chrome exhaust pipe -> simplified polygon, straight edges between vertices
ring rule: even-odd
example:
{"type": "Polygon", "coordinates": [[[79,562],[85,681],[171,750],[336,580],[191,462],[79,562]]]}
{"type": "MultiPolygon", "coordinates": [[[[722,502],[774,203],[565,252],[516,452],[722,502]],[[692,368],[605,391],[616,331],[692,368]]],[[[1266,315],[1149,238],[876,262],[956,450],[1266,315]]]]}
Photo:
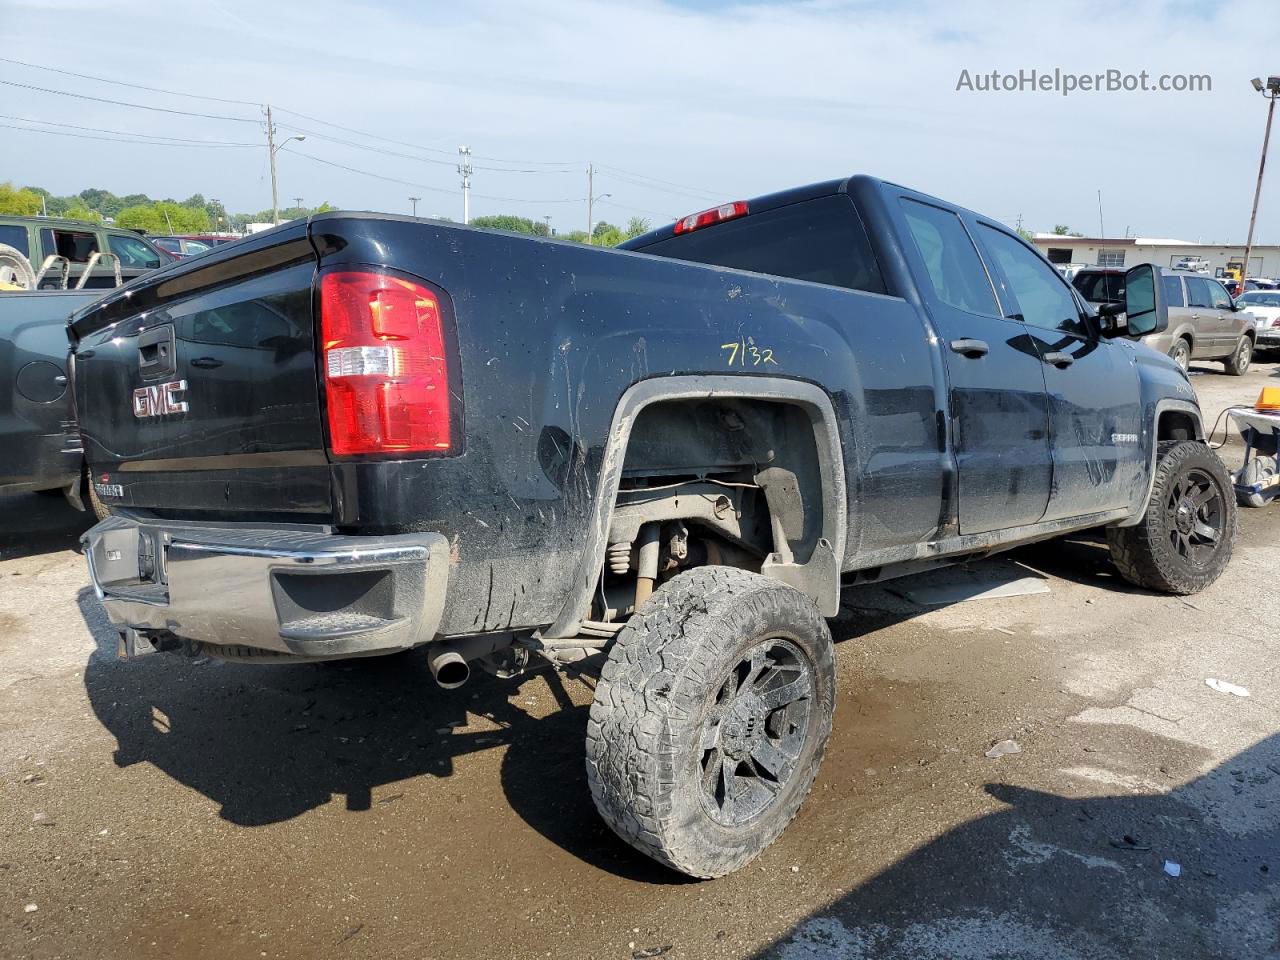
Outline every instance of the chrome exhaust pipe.
{"type": "Polygon", "coordinates": [[[428,653],[428,665],[437,684],[442,688],[448,690],[457,689],[466,683],[470,676],[471,671],[467,661],[458,650],[448,643],[439,643],[428,653]]]}
{"type": "Polygon", "coordinates": [[[459,688],[467,682],[471,674],[470,662],[490,655],[513,645],[514,635],[507,633],[474,636],[435,642],[429,645],[427,653],[428,665],[436,682],[441,688],[450,690],[459,688]]]}

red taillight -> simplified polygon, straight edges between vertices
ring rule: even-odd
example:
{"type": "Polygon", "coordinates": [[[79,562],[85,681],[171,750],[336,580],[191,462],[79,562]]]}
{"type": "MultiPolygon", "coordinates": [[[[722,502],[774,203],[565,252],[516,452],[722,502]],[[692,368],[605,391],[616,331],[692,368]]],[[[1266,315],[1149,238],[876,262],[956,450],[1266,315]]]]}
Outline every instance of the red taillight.
{"type": "Polygon", "coordinates": [[[748,204],[744,201],[735,201],[690,215],[676,222],[674,226],[674,233],[678,235],[686,233],[714,224],[741,217],[748,213],[748,204]]]}
{"type": "Polygon", "coordinates": [[[340,455],[450,450],[452,444],[447,364],[439,296],[425,286],[398,277],[370,272],[340,271],[322,275],[320,283],[322,349],[331,450],[340,455]]]}

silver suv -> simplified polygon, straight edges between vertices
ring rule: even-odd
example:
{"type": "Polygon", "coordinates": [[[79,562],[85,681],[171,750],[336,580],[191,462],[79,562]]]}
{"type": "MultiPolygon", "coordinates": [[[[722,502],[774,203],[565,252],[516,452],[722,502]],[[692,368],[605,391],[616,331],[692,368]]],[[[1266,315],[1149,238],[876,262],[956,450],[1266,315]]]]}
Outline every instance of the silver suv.
{"type": "MultiPolygon", "coordinates": [[[[1228,374],[1240,376],[1248,370],[1254,351],[1256,334],[1254,317],[1233,301],[1221,283],[1198,272],[1165,268],[1161,272],[1169,315],[1168,330],[1141,338],[1140,342],[1172,357],[1185,371],[1191,360],[1221,360],[1228,374]]],[[[1091,268],[1078,271],[1072,282],[1083,298],[1094,307],[1106,303],[1123,301],[1124,293],[1124,270],[1091,268]]]]}

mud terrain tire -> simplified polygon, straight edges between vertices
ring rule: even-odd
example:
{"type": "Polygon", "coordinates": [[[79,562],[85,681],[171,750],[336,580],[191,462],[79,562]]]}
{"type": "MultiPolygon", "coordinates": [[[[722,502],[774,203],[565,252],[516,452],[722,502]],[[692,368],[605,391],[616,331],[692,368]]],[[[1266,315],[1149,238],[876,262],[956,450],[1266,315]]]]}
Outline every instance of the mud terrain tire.
{"type": "Polygon", "coordinates": [[[641,852],[678,871],[700,878],[718,877],[738,869],[761,853],[789,825],[812,786],[830,734],[835,692],[834,658],[830,632],[815,603],[792,587],[758,574],[721,566],[705,566],[679,574],[658,590],[619,634],[610,651],[591,706],[587,737],[587,772],[591,794],[602,817],[617,834],[641,852]]]}
{"type": "Polygon", "coordinates": [[[1160,442],[1155,466],[1156,476],[1142,521],[1134,526],[1106,530],[1111,558],[1126,581],[1147,589],[1176,594],[1193,594],[1207,587],[1220,576],[1230,559],[1236,533],[1236,499],[1230,477],[1217,454],[1200,441],[1160,442]]]}

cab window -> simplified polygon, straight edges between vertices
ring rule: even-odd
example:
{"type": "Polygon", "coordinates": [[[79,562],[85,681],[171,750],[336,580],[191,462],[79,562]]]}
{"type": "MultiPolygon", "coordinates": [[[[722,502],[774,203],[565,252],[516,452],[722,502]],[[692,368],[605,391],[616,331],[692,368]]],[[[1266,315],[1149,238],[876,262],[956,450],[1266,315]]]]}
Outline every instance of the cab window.
{"type": "Polygon", "coordinates": [[[152,249],[142,238],[110,234],[108,238],[110,251],[118,257],[123,268],[131,268],[155,269],[161,266],[161,259],[158,253],[152,249]]]}
{"type": "Polygon", "coordinates": [[[1211,304],[1214,309],[1231,309],[1231,299],[1221,284],[1215,281],[1205,280],[1209,288],[1211,299],[1211,304]]]}
{"type": "Polygon", "coordinates": [[[41,240],[45,256],[56,254],[65,258],[72,263],[86,263],[92,254],[99,251],[98,241],[95,233],[70,230],[63,230],[44,228],[41,232],[41,240]]]}
{"type": "Polygon", "coordinates": [[[903,211],[910,233],[926,269],[931,284],[937,297],[946,304],[971,313],[995,317],[999,312],[992,287],[977,251],[964,226],[954,213],[921,202],[902,198],[903,211]]]}
{"type": "MultiPolygon", "coordinates": [[[[1004,276],[1023,322],[1033,326],[1084,336],[1089,334],[1088,326],[1078,310],[1067,286],[1053,269],[1019,240],[986,224],[979,224],[979,235],[1004,276]]],[[[1011,312],[1007,305],[1006,316],[1011,312]]]]}
{"type": "Polygon", "coordinates": [[[1171,308],[1184,306],[1182,282],[1181,277],[1164,275],[1162,278],[1164,294],[1167,306],[1171,308]]]}

